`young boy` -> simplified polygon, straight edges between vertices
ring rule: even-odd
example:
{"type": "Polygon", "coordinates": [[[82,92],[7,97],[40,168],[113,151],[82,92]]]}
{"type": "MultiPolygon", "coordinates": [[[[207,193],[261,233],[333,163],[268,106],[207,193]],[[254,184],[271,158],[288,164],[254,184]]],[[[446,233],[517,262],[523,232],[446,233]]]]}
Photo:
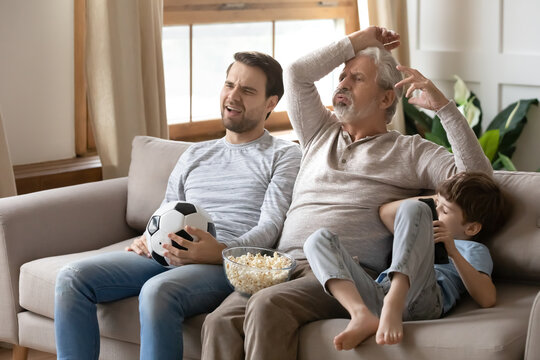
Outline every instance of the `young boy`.
{"type": "Polygon", "coordinates": [[[351,320],[345,330],[334,338],[334,344],[337,350],[348,350],[354,348],[370,336],[376,334],[376,341],[379,345],[400,343],[403,336],[402,320],[422,320],[439,318],[450,310],[463,293],[468,292],[480,307],[492,307],[496,301],[496,289],[490,277],[493,265],[488,248],[479,242],[499,229],[506,219],[508,207],[500,190],[491,177],[481,173],[459,173],[439,185],[436,197],[438,220],[433,221],[431,211],[428,205],[415,199],[402,200],[382,205],[379,211],[383,223],[394,235],[394,239],[391,265],[374,281],[362,267],[341,247],[337,236],[325,229],[317,230],[306,242],[304,249],[313,272],[329,294],[335,297],[351,316],[351,320]],[[451,260],[448,264],[434,264],[434,243],[443,243],[451,260]]]}

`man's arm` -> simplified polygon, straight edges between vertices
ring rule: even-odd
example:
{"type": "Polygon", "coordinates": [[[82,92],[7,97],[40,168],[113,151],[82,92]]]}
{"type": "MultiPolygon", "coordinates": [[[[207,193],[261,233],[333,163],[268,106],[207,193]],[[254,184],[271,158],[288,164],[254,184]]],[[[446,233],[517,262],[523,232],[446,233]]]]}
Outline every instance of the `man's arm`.
{"type": "Polygon", "coordinates": [[[475,269],[463,256],[458,250],[455,245],[455,241],[445,226],[443,222],[439,221],[434,221],[434,243],[443,242],[447,251],[449,258],[451,258],[468,292],[478,305],[485,308],[494,306],[496,302],[496,288],[492,281],[490,276],[475,269]]]}
{"type": "Polygon", "coordinates": [[[448,139],[452,147],[452,155],[442,148],[426,140],[416,141],[414,150],[412,148],[413,160],[417,167],[416,172],[425,188],[433,189],[442,181],[458,172],[467,171],[480,171],[489,175],[493,174],[492,166],[483,151],[474,133],[463,116],[453,102],[449,101],[433,83],[416,70],[405,66],[398,66],[398,69],[406,74],[406,78],[399,82],[396,87],[408,87],[405,95],[410,103],[436,112],[447,133],[448,139]],[[412,96],[414,91],[419,91],[418,95],[412,96]]]}
{"type": "Polygon", "coordinates": [[[285,74],[284,78],[286,83],[288,114],[294,129],[299,138],[302,149],[317,134],[324,125],[334,120],[332,113],[323,104],[314,83],[348,60],[354,57],[356,53],[370,46],[381,46],[391,50],[399,45],[399,35],[391,31],[378,27],[370,27],[363,30],[355,32],[337,42],[328,45],[300,58],[285,69],[285,74]]]}
{"type": "Polygon", "coordinates": [[[287,148],[281,153],[274,166],[271,179],[265,194],[258,225],[238,238],[231,246],[253,246],[271,248],[274,246],[283,227],[284,221],[291,202],[294,185],[299,170],[301,158],[301,150],[296,146],[292,146],[287,148]]]}

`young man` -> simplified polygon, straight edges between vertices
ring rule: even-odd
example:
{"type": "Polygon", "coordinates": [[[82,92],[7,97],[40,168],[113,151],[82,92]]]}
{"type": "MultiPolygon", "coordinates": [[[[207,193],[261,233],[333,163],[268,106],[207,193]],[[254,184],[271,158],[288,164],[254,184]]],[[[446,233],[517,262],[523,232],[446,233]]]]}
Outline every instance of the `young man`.
{"type": "Polygon", "coordinates": [[[293,198],[277,248],[296,257],[297,266],[290,281],[261,290],[248,299],[233,293],[212,313],[206,317],[203,327],[202,359],[295,359],[297,355],[299,327],[311,321],[347,316],[343,308],[334,298],[327,296],[310,269],[303,251],[304,242],[317,229],[324,227],[338,235],[342,244],[352,256],[357,256],[362,266],[375,276],[387,268],[392,246],[391,234],[380,221],[378,210],[382,204],[419,195],[422,189],[435,189],[436,185],[457,172],[474,170],[492,174],[492,168],[467,122],[452,103],[427,79],[416,70],[401,66],[396,69],[396,61],[387,50],[399,46],[399,35],[383,28],[371,27],[352,34],[301,58],[289,66],[287,74],[288,113],[303,150],[302,163],[295,186],[293,198]],[[385,129],[401,96],[401,87],[410,86],[406,94],[410,102],[437,112],[446,130],[453,149],[452,153],[418,136],[407,136],[385,129]],[[329,111],[322,103],[314,83],[345,62],[334,98],[334,112],[329,111]],[[421,95],[410,97],[415,89],[421,95]],[[407,75],[403,80],[399,69],[407,75]]]}
{"type": "Polygon", "coordinates": [[[403,200],[383,205],[380,209],[381,220],[394,235],[394,239],[391,266],[374,281],[352,258],[340,245],[338,238],[328,230],[322,228],[305,241],[304,250],[314,273],[328,294],[335,297],[351,316],[351,320],[345,330],[334,338],[334,344],[337,350],[350,350],[375,333],[379,345],[400,343],[403,336],[402,320],[424,320],[438,318],[445,314],[452,308],[463,293],[468,292],[480,307],[492,307],[496,300],[496,289],[490,277],[493,265],[488,248],[477,241],[488,237],[501,227],[506,219],[507,206],[501,191],[492,178],[482,173],[459,173],[441,184],[437,190],[437,212],[439,220],[433,221],[431,211],[426,204],[415,199],[403,200]],[[434,264],[434,243],[443,243],[451,260],[448,264],[434,264]]]}
{"type": "Polygon", "coordinates": [[[98,359],[100,338],[95,304],[139,295],[139,306],[141,329],[141,359],[179,359],[183,357],[182,324],[185,318],[211,311],[232,291],[226,280],[221,261],[221,250],[227,246],[244,245],[270,247],[275,244],[291,200],[293,186],[299,166],[301,154],[296,144],[272,137],[264,128],[264,122],[283,94],[282,70],[278,62],[266,54],[249,52],[235,54],[235,60],[227,70],[227,77],[221,93],[221,112],[226,134],[222,139],[194,144],[181,156],[169,179],[164,202],[180,200],[196,203],[210,214],[216,226],[216,239],[205,231],[187,227],[187,232],[198,237],[199,242],[190,242],[173,234],[168,236],[188,250],[181,250],[168,246],[165,254],[176,267],[164,267],[151,259],[143,237],[136,239],[125,251],[105,254],[68,264],[58,273],[55,298],[55,325],[58,359],[98,359]]]}

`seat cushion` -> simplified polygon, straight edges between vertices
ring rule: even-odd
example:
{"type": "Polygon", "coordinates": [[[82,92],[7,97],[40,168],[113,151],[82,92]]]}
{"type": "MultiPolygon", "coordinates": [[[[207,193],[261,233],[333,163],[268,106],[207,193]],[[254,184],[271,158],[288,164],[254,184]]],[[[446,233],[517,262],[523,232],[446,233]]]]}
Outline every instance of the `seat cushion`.
{"type": "Polygon", "coordinates": [[[323,320],[306,325],[300,330],[299,359],[303,360],[332,359],[438,359],[477,359],[502,360],[523,359],[530,309],[540,286],[534,286],[505,283],[498,283],[497,287],[498,297],[496,307],[481,310],[470,298],[463,299],[455,309],[442,319],[424,321],[404,322],[404,337],[401,344],[390,346],[380,346],[375,343],[374,336],[368,339],[353,351],[337,352],[332,345],[333,338],[346,327],[348,320],[342,319],[323,320]]]}
{"type": "Polygon", "coordinates": [[[20,271],[19,300],[22,307],[37,314],[53,319],[54,317],[54,305],[55,283],[57,274],[63,266],[70,262],[103,253],[122,250],[131,243],[130,239],[100,249],[72,254],[42,258],[23,264],[20,271]]]}
{"type": "MultiPolygon", "coordinates": [[[[43,258],[26,263],[21,267],[20,278],[20,303],[23,308],[39,316],[27,316],[26,319],[41,319],[41,324],[47,319],[54,319],[54,299],[56,275],[63,266],[69,262],[106,252],[122,250],[131,243],[132,238],[97,250],[66,255],[43,258]]],[[[138,297],[132,297],[121,300],[98,305],[97,311],[101,337],[137,344],[140,344],[140,329],[138,311],[138,297]]],[[[205,315],[200,315],[186,320],[184,327],[184,354],[186,358],[200,358],[200,351],[201,347],[200,332],[205,315]]],[[[47,327],[47,336],[54,336],[54,328],[47,327]]],[[[43,327],[36,327],[36,330],[44,331],[43,327]]]]}

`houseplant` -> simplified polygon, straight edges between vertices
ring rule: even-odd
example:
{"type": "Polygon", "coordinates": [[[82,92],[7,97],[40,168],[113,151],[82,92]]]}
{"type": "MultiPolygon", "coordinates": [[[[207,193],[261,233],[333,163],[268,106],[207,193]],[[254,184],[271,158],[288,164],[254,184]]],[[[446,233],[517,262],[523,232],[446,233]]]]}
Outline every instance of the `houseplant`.
{"type": "MultiPolygon", "coordinates": [[[[527,113],[531,105],[538,105],[538,99],[522,99],[509,105],[494,117],[483,133],[482,128],[482,113],[480,101],[473,92],[469,90],[463,80],[455,75],[456,81],[454,87],[454,101],[467,120],[478,139],[481,146],[496,171],[502,169],[516,171],[515,167],[511,160],[512,156],[516,149],[516,143],[527,121],[527,113]]],[[[403,97],[403,105],[406,129],[407,134],[418,134],[446,148],[451,152],[451,147],[448,141],[446,133],[437,115],[431,116],[408,103],[407,98],[403,97]]]]}

